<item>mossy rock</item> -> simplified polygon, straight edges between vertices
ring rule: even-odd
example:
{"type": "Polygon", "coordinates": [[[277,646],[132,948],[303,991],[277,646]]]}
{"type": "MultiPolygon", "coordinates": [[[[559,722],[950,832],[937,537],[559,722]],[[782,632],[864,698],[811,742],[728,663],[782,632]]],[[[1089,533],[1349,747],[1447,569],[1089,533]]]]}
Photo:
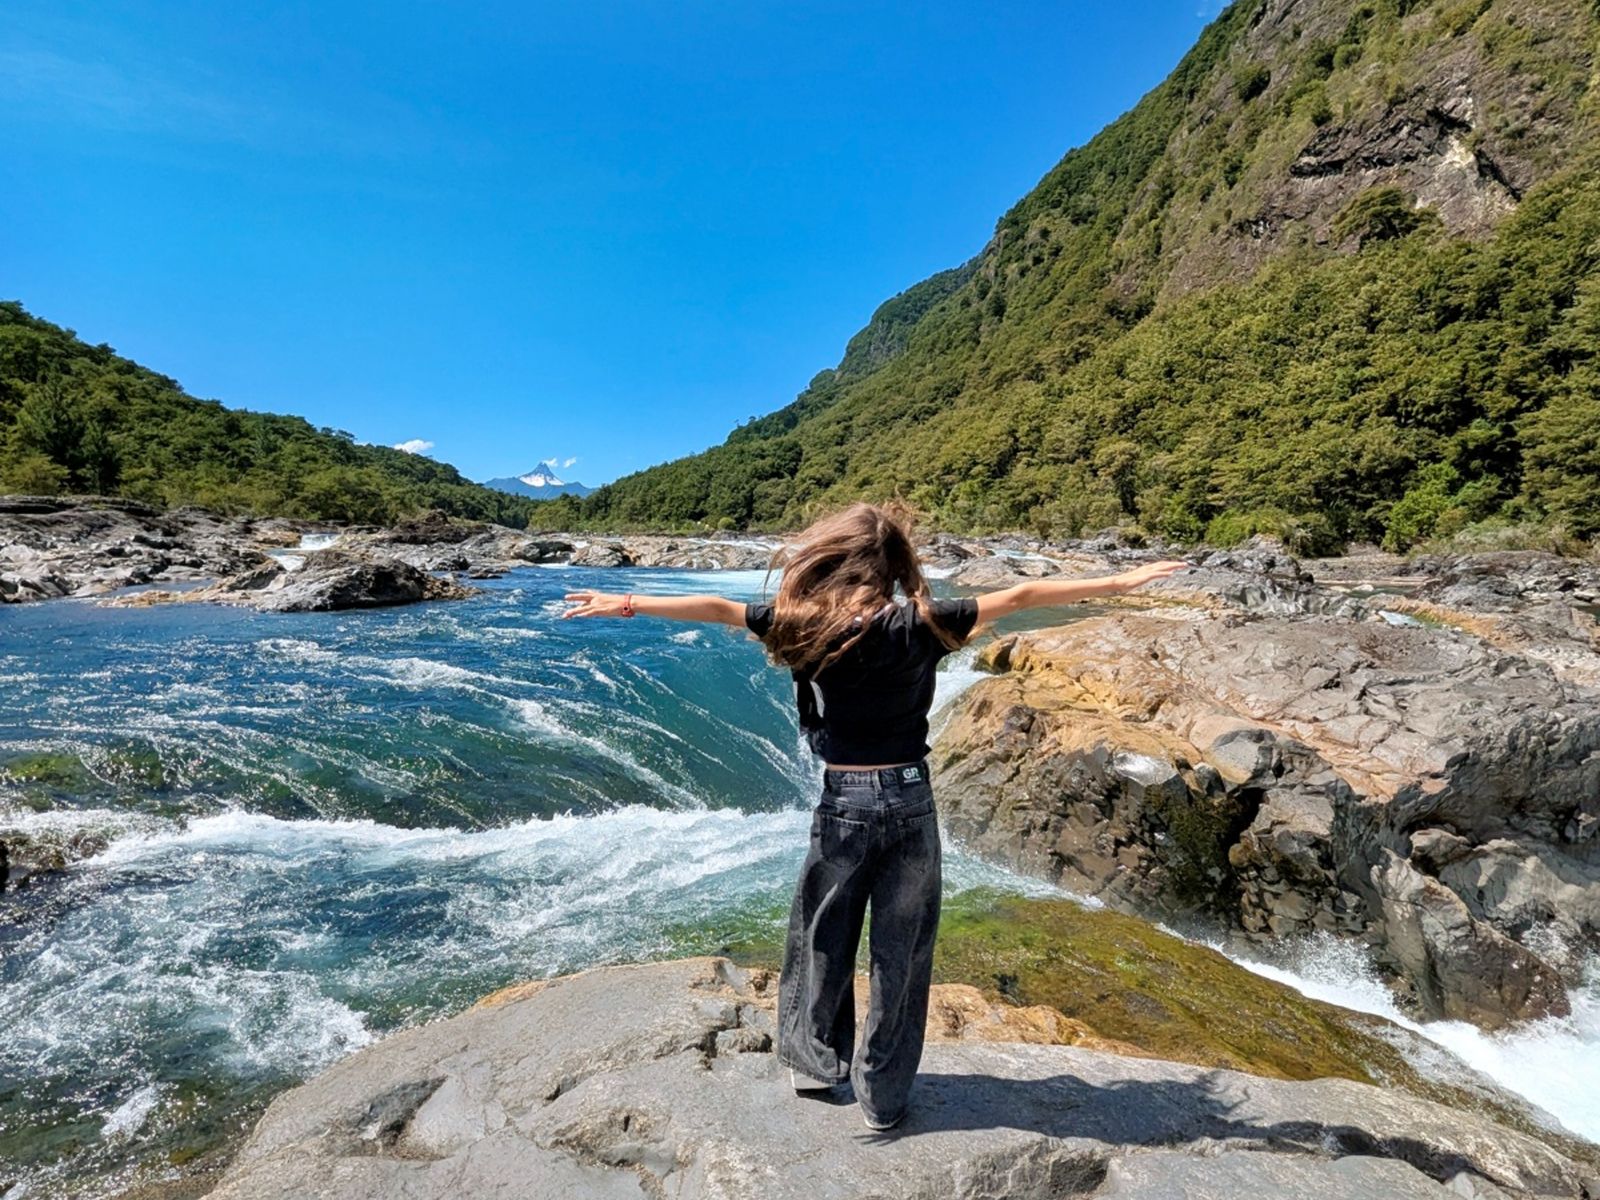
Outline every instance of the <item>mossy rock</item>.
{"type": "Polygon", "coordinates": [[[150,746],[134,743],[108,748],[103,760],[97,766],[106,779],[118,787],[133,787],[145,792],[163,790],[168,783],[159,751],[150,746]]]}
{"type": "MultiPolygon", "coordinates": [[[[1387,1020],[1305,997],[1294,989],[1248,970],[1208,947],[1187,942],[1138,918],[1058,898],[1028,899],[981,888],[946,898],[935,953],[935,982],[971,984],[996,1001],[1051,1007],[1091,1028],[1103,1040],[1126,1043],[1159,1058],[1292,1080],[1337,1077],[1387,1087],[1492,1118],[1546,1142],[1568,1156],[1600,1166],[1595,1146],[1550,1131],[1515,1097],[1466,1077],[1456,1084],[1425,1076],[1409,1061],[1402,1047],[1421,1043],[1431,1057],[1447,1062],[1447,1053],[1387,1020]]],[[[676,953],[725,954],[746,967],[780,967],[785,913],[774,907],[731,915],[721,926],[680,927],[668,938],[676,953]]],[[[868,970],[867,936],[864,932],[857,970],[868,970]]]]}
{"type": "Polygon", "coordinates": [[[970,902],[944,914],[935,953],[935,982],[967,983],[1019,1005],[1049,1005],[1091,1027],[1100,1037],[1128,1043],[1165,1059],[1294,1080],[1337,1077],[1399,1089],[1416,1096],[1484,1115],[1542,1140],[1581,1161],[1600,1162],[1600,1151],[1584,1141],[1550,1132],[1531,1111],[1506,1094],[1425,1077],[1400,1049],[1419,1037],[1384,1019],[1308,998],[1293,989],[1243,968],[1215,950],[1185,941],[1132,916],[1084,906],[1070,900],[997,897],[987,906],[970,902]]]}
{"type": "Polygon", "coordinates": [[[21,784],[40,784],[60,788],[79,787],[89,783],[92,777],[78,757],[70,752],[33,752],[10,757],[0,764],[0,781],[21,784]]]}
{"type": "Polygon", "coordinates": [[[1063,900],[1006,898],[983,910],[951,913],[943,922],[936,954],[936,977],[942,981],[971,983],[1022,1004],[1046,1004],[1094,1027],[1101,1035],[1129,1042],[1173,1060],[1298,1080],[1337,1076],[1375,1084],[1408,1069],[1396,1050],[1375,1035],[1379,1020],[1306,998],[1292,989],[1244,969],[1216,951],[1175,938],[1136,918],[1063,900]]]}

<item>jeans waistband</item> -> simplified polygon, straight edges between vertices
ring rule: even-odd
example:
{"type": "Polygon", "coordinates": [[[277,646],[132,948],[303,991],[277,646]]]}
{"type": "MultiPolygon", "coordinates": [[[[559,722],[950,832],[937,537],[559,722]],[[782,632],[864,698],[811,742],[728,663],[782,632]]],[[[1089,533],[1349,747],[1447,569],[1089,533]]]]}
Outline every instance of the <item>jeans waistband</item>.
{"type": "Polygon", "coordinates": [[[928,760],[922,759],[915,763],[865,770],[824,769],[824,787],[852,786],[856,787],[869,786],[876,791],[929,781],[928,760]]]}

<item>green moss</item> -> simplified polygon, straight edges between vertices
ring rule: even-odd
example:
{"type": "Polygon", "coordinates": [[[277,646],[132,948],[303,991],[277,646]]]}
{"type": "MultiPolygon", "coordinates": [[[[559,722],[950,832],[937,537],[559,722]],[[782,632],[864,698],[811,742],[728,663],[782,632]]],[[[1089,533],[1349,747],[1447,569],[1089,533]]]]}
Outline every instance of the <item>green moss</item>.
{"type": "Polygon", "coordinates": [[[108,780],[117,786],[131,786],[150,791],[158,791],[166,787],[167,779],[159,752],[152,747],[136,744],[110,748],[99,767],[108,780]]]}
{"type": "Polygon", "coordinates": [[[0,763],[0,781],[25,784],[41,784],[63,788],[85,786],[92,778],[77,756],[69,752],[36,752],[13,756],[0,763]]]}
{"type": "Polygon", "coordinates": [[[1088,1024],[1103,1036],[1126,1041],[1168,1058],[1291,1079],[1336,1076],[1372,1083],[1403,1069],[1396,1052],[1374,1036],[1365,1019],[1299,996],[1294,991],[1243,969],[1213,950],[1184,942],[1130,916],[1085,908],[1069,901],[1008,899],[997,901],[991,909],[947,917],[941,930],[936,969],[940,980],[968,982],[1009,994],[1020,1003],[1049,1005],[1088,1024]]]}
{"type": "Polygon", "coordinates": [[[1508,1107],[1466,1089],[1429,1079],[1410,1064],[1396,1044],[1404,1035],[1387,1021],[1317,1001],[1235,964],[1220,953],[1172,936],[1137,918],[1061,900],[990,896],[987,905],[975,891],[958,910],[945,912],[934,959],[936,981],[974,984],[998,1001],[1048,1005],[1087,1024],[1102,1037],[1127,1042],[1166,1059],[1287,1079],[1343,1078],[1395,1088],[1426,1099],[1489,1116],[1507,1126],[1539,1138],[1581,1161],[1596,1162],[1596,1148],[1538,1127],[1523,1110],[1508,1107]]]}
{"type": "Polygon", "coordinates": [[[1233,870],[1228,860],[1228,849],[1254,816],[1259,799],[1244,792],[1202,796],[1187,792],[1180,796],[1157,793],[1146,794],[1145,803],[1164,826],[1169,838],[1163,858],[1170,875],[1174,894],[1198,909],[1213,908],[1233,890],[1233,870]]]}

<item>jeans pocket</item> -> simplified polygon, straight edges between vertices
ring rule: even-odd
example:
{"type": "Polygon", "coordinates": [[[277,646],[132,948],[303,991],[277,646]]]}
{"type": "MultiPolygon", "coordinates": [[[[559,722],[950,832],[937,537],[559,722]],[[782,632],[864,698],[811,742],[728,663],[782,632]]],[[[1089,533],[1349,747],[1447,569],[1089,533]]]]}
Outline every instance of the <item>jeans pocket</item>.
{"type": "Polygon", "coordinates": [[[868,822],[819,808],[814,817],[811,835],[811,852],[815,857],[822,872],[832,875],[841,873],[848,875],[860,868],[867,858],[874,840],[874,831],[868,822]]]}
{"type": "Polygon", "coordinates": [[[899,854],[909,861],[937,862],[941,853],[941,838],[938,822],[938,813],[930,803],[925,809],[919,806],[917,810],[896,819],[894,836],[899,854]]]}
{"type": "Polygon", "coordinates": [[[868,823],[866,810],[842,801],[833,794],[825,793],[818,802],[814,811],[815,816],[814,825],[823,822],[855,828],[865,827],[868,823]]]}
{"type": "Polygon", "coordinates": [[[868,782],[828,782],[823,785],[820,795],[822,800],[846,808],[878,808],[884,803],[885,797],[883,791],[868,782]]]}

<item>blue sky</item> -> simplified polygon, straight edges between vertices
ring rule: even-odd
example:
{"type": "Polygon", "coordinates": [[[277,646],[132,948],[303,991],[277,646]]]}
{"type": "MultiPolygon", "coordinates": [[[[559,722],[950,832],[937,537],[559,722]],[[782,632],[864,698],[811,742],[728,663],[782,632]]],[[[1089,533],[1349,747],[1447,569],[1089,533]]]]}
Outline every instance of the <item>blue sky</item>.
{"type": "Polygon", "coordinates": [[[891,294],[978,251],[1000,215],[1062,155],[1127,108],[1169,71],[1217,8],[1205,0],[1092,3],[565,3],[137,3],[12,0],[0,29],[0,294],[232,406],[295,413],[377,443],[417,442],[476,479],[522,471],[551,456],[591,484],[718,443],[737,422],[787,403],[891,294]]]}

